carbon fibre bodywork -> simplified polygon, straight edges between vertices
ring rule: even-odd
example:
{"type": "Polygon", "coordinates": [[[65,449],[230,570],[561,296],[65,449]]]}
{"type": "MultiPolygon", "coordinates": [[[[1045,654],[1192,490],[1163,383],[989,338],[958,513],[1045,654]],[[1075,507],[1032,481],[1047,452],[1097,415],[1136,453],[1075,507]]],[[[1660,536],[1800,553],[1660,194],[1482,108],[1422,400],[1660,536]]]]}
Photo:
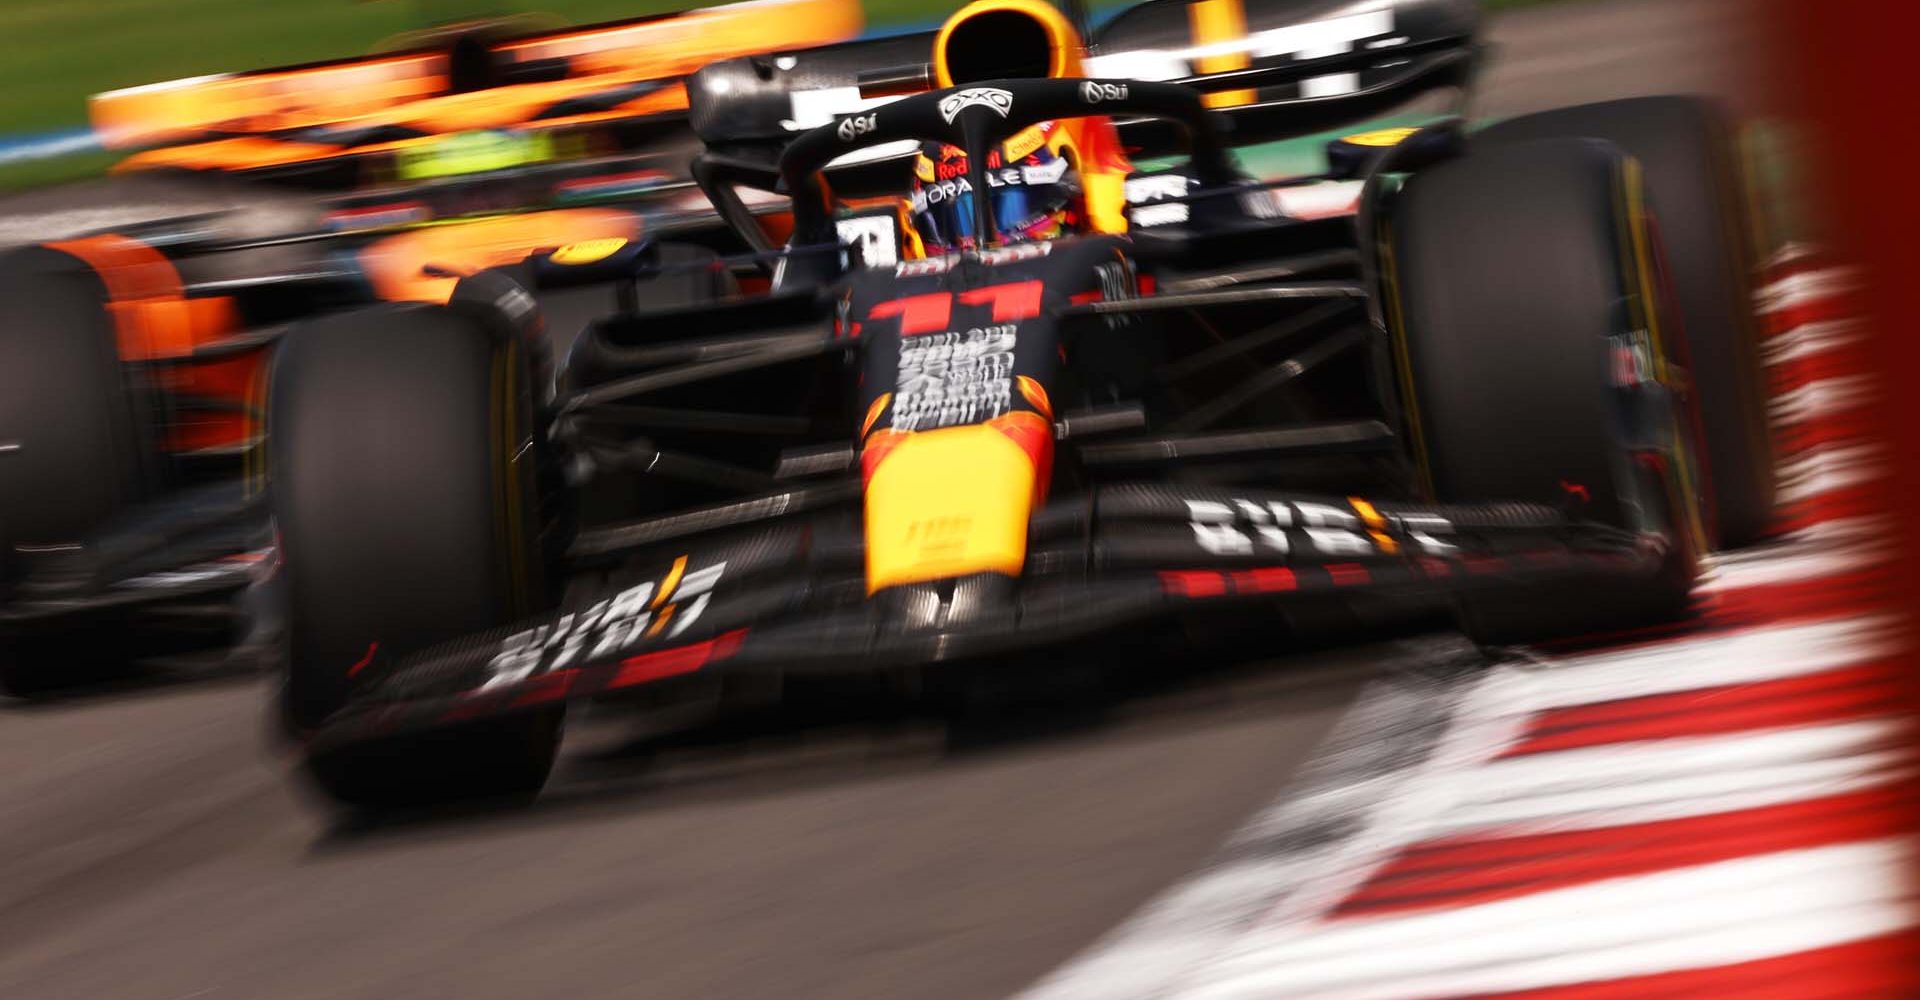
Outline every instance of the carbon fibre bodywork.
{"type": "Polygon", "coordinates": [[[583,699],[738,672],[772,675],[863,674],[944,664],[962,667],[1219,607],[1268,616],[1278,600],[1369,595],[1402,600],[1439,600],[1483,587],[1606,575],[1631,581],[1651,574],[1662,558],[1664,542],[1573,522],[1553,509],[1523,505],[1452,509],[1361,505],[1381,518],[1383,537],[1406,548],[1394,554],[1381,545],[1313,554],[1315,533],[1324,542],[1347,528],[1274,528],[1275,510],[1305,510],[1331,524],[1363,523],[1348,498],[1118,484],[1062,501],[1039,512],[1025,574],[1017,585],[987,575],[867,599],[857,510],[807,517],[725,543],[689,544],[682,556],[630,563],[596,582],[593,604],[372,665],[350,705],[309,738],[311,751],[583,699]],[[645,637],[659,610],[620,611],[619,596],[639,588],[656,595],[678,565],[680,577],[706,572],[697,591],[661,607],[695,611],[697,625],[656,632],[661,638],[599,647],[624,630],[645,637]],[[1208,530],[1243,533],[1246,551],[1208,554],[1194,543],[1194,509],[1222,516],[1208,530]]]}
{"type": "MultiPolygon", "coordinates": [[[[1269,184],[1241,176],[1199,91],[1179,85],[1076,79],[1004,79],[936,91],[861,113],[859,130],[828,123],[787,146],[776,166],[793,198],[795,243],[779,254],[775,292],[675,310],[616,313],[586,330],[547,434],[573,485],[547,502],[566,506],[610,480],[628,500],[612,516],[581,521],[557,567],[569,583],[555,611],[433,647],[388,655],[371,646],[346,705],[307,737],[315,754],[388,736],[733,672],[861,673],[990,662],[1218,606],[1260,616],[1277,601],[1366,593],[1445,600],[1545,583],[1630,587],[1668,570],[1686,540],[1663,529],[1617,527],[1581,517],[1579,502],[1437,505],[1422,482],[1422,455],[1406,439],[1372,227],[1386,176],[1461,155],[1459,124],[1448,121],[1380,145],[1360,170],[1368,182],[1358,217],[1308,220],[1273,211],[1269,184]],[[1165,120],[1189,134],[1191,190],[1163,201],[1189,209],[1182,222],[880,263],[836,239],[820,167],[852,145],[925,137],[968,149],[973,196],[986,191],[982,151],[1025,123],[1111,109],[1165,120]]],[[[1672,386],[1639,376],[1605,383],[1621,453],[1675,453],[1672,386]]],[[[662,273],[638,263],[640,285],[662,273]]]]}

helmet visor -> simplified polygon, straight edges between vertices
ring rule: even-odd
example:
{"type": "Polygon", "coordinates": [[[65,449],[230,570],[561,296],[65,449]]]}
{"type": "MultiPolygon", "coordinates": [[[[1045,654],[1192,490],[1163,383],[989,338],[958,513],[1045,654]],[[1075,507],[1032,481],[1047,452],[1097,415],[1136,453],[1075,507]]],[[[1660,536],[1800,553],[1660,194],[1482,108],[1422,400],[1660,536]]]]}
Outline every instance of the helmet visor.
{"type": "MultiPolygon", "coordinates": [[[[1060,233],[1078,188],[1065,159],[1044,148],[1015,165],[985,171],[998,241],[1003,243],[1049,238],[1060,233]]],[[[963,169],[942,180],[918,184],[912,196],[913,221],[929,253],[946,253],[978,247],[981,225],[975,217],[973,187],[963,169]]]]}

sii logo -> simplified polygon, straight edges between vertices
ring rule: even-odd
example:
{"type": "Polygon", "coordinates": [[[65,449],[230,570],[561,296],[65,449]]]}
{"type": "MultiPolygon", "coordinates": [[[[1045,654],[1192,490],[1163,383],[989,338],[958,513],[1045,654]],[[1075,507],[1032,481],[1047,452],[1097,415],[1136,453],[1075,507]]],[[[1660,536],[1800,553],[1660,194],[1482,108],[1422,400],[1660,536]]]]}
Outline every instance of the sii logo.
{"type": "Polygon", "coordinates": [[[877,114],[870,113],[866,114],[850,116],[842,120],[835,131],[839,139],[845,142],[850,142],[873,131],[877,126],[877,114]]]}

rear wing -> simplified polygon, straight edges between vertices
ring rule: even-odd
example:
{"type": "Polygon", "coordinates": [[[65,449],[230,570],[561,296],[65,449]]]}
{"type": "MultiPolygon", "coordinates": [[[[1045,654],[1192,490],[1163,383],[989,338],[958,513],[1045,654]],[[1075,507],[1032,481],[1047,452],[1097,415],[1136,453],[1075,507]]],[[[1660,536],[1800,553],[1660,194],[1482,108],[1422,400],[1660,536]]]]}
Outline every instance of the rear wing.
{"type": "Polygon", "coordinates": [[[382,116],[413,104],[464,92],[532,85],[564,91],[563,81],[580,81],[583,94],[613,88],[617,83],[676,78],[714,61],[764,50],[773,38],[783,45],[819,45],[855,36],[864,24],[859,0],[749,0],[708,9],[610,22],[560,31],[503,37],[469,34],[446,46],[350,60],[183,79],[107,92],[90,98],[90,120],[103,145],[116,149],[280,134],[382,116]]]}
{"type": "MultiPolygon", "coordinates": [[[[1085,76],[1184,84],[1209,95],[1209,104],[1233,119],[1232,141],[1242,145],[1314,134],[1390,112],[1429,92],[1451,88],[1463,93],[1471,86],[1482,18],[1475,0],[1385,0],[1367,5],[1316,0],[1147,0],[1116,15],[1091,35],[1084,65],[1085,76]]],[[[801,131],[932,86],[934,31],[717,62],[687,79],[691,121],[702,142],[721,155],[756,161],[801,131]]],[[[1171,151],[1175,136],[1150,121],[1119,121],[1126,144],[1147,155],[1171,151]]]]}
{"type": "MultiPolygon", "coordinates": [[[[1232,120],[1231,140],[1238,145],[1281,140],[1335,129],[1389,113],[1434,90],[1453,90],[1464,100],[1471,87],[1480,51],[1481,14],[1477,0],[1394,0],[1373,4],[1330,3],[1325,0],[1245,0],[1245,30],[1218,37],[1219,28],[1203,30],[1209,5],[1239,5],[1237,0],[1148,0],[1119,14],[1093,34],[1087,75],[1184,84],[1200,91],[1232,120]]],[[[1149,149],[1164,149],[1165,136],[1140,134],[1128,138],[1149,149]]]]}

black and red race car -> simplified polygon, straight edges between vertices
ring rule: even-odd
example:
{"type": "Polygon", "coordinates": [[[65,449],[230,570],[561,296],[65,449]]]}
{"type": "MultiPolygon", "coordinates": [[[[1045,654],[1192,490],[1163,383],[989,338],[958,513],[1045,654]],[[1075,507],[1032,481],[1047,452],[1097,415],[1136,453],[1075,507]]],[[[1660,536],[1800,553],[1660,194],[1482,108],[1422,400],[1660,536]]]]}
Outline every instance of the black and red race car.
{"type": "MultiPolygon", "coordinates": [[[[778,146],[770,179],[747,147],[716,142],[728,122],[753,124],[738,66],[709,66],[689,86],[716,158],[707,182],[775,187],[789,197],[793,232],[779,249],[724,259],[705,249],[644,240],[587,245],[463,279],[448,305],[390,305],[324,319],[288,334],[273,371],[269,446],[278,562],[266,584],[287,607],[284,709],[319,787],[342,804],[371,805],[538,790],[550,769],[568,702],[630,694],[668,701],[730,678],[832,674],[922,675],[1018,661],[1046,670],[1050,653],[1203,615],[1270,620],[1275,604],[1367,593],[1443,596],[1473,639],[1495,645],[1684,616],[1701,559],[1740,502],[1710,485],[1701,455],[1763,447],[1763,429],[1689,364],[1752,357],[1738,286],[1679,288],[1691,268],[1737,261],[1737,246],[1663,244],[1655,199],[1674,178],[1712,184],[1714,161],[1630,156],[1636,141],[1708,149],[1710,117],[1681,99],[1567,109],[1470,136],[1457,120],[1337,143],[1329,176],[1267,183],[1240,171],[1209,91],[1290,86],[1311,75],[1354,70],[1405,92],[1429,85],[1454,56],[1446,46],[1389,55],[1376,49],[1180,82],[1085,77],[1077,36],[1051,8],[1021,0],[981,0],[943,28],[928,72],[936,89],[841,115],[778,146]],[[572,269],[620,276],[627,303],[584,331],[555,365],[529,287],[572,269]],[[1039,144],[1073,167],[1077,196],[1067,231],[1036,240],[1006,216],[1039,144]],[[1339,179],[1361,182],[1353,214],[1312,219],[1286,212],[1276,190],[1339,179]],[[889,198],[856,187],[879,147],[943,151],[946,177],[911,155],[889,198]],[[1123,127],[1180,136],[1186,153],[1153,171],[1136,170],[1113,140],[1123,127]],[[941,251],[917,214],[938,200],[966,205],[973,235],[941,251]],[[743,295],[733,278],[766,268],[772,287],[743,295]],[[676,302],[639,307],[667,283],[676,302]]],[[[1256,103],[1260,121],[1328,115],[1325,97],[1298,94],[1256,103]]]]}

